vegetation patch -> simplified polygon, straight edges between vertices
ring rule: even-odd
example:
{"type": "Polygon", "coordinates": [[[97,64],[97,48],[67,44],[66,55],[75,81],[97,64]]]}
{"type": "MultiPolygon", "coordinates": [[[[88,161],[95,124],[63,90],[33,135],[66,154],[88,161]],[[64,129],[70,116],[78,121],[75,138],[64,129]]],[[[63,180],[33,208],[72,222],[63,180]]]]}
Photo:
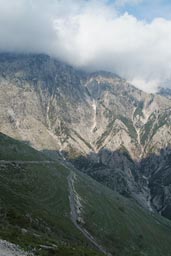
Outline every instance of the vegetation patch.
{"type": "Polygon", "coordinates": [[[136,140],[137,138],[137,133],[132,121],[129,119],[123,116],[119,116],[118,119],[120,119],[125,125],[128,129],[130,137],[136,140]]]}
{"type": "Polygon", "coordinates": [[[138,105],[134,113],[133,117],[135,118],[137,116],[143,117],[144,118],[143,110],[144,106],[144,102],[142,100],[138,105]]]}

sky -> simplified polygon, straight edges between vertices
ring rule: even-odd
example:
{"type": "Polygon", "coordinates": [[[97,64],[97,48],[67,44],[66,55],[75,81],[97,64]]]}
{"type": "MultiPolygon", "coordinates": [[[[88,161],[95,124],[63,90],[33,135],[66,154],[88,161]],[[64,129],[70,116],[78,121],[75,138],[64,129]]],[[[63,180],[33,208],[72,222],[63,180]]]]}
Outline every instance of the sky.
{"type": "Polygon", "coordinates": [[[11,0],[13,1],[0,0],[0,52],[44,53],[59,59],[77,68],[84,69],[89,71],[104,70],[116,73],[144,91],[151,92],[155,92],[159,86],[166,86],[171,88],[171,0],[67,0],[11,0]]]}
{"type": "MultiPolygon", "coordinates": [[[[138,19],[142,19],[147,21],[149,22],[158,17],[162,17],[166,19],[171,19],[171,1],[169,0],[118,0],[117,2],[121,13],[127,12],[132,15],[138,18],[138,19]]],[[[116,2],[111,0],[112,1],[107,1],[110,3],[116,2]]]]}

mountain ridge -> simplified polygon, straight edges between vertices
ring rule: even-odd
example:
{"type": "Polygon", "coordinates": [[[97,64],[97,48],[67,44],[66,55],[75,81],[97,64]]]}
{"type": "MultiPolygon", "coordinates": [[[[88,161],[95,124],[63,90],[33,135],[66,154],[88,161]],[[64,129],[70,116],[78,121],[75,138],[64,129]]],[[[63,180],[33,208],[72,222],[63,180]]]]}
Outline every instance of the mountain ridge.
{"type": "MultiPolygon", "coordinates": [[[[171,100],[159,95],[145,93],[131,85],[125,80],[116,75],[106,72],[97,72],[90,74],[79,71],[61,62],[44,55],[24,55],[0,54],[0,103],[1,107],[0,112],[0,131],[17,139],[30,142],[32,146],[41,151],[47,152],[55,157],[60,158],[63,152],[67,160],[75,164],[79,158],[85,158],[90,165],[88,173],[91,174],[98,180],[100,179],[99,173],[93,174],[94,163],[98,165],[98,169],[103,171],[104,175],[109,175],[110,182],[109,186],[119,191],[123,188],[130,193],[134,192],[134,198],[138,191],[141,187],[142,179],[145,184],[149,176],[147,172],[149,168],[148,164],[144,165],[146,169],[142,171],[142,167],[135,163],[141,163],[141,160],[154,155],[159,155],[161,150],[164,149],[164,155],[169,155],[166,149],[171,147],[171,100]],[[121,180],[121,184],[117,182],[117,179],[121,180]]],[[[151,189],[149,188],[148,195],[140,194],[140,202],[143,196],[143,202],[147,199],[147,208],[149,203],[148,199],[151,195],[151,189]]],[[[83,165],[82,171],[87,168],[83,165]]]]}

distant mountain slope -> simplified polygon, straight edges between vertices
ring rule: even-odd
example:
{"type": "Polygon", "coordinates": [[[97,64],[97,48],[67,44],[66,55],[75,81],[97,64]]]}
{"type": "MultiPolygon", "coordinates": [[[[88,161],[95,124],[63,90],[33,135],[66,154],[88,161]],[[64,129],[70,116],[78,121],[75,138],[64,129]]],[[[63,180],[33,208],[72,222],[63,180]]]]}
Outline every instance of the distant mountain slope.
{"type": "MultiPolygon", "coordinates": [[[[142,92],[117,75],[102,71],[91,74],[77,70],[46,55],[36,55],[0,54],[0,131],[14,138],[28,142],[35,148],[43,151],[55,159],[64,157],[73,163],[77,168],[123,195],[135,198],[142,205],[147,208],[152,208],[160,212],[151,199],[153,193],[149,184],[148,164],[142,165],[143,159],[147,159],[151,155],[159,155],[162,149],[167,156],[167,148],[171,148],[171,99],[158,95],[142,92]],[[142,170],[142,166],[147,169],[142,170]]],[[[171,196],[170,189],[167,195],[171,196]]]]}
{"type": "Polygon", "coordinates": [[[169,115],[171,107],[171,100],[167,99],[163,97],[145,93],[137,89],[118,76],[105,72],[98,72],[91,74],[87,74],[76,70],[71,67],[64,64],[45,55],[24,55],[0,54],[0,85],[1,95],[0,99],[1,107],[0,117],[1,123],[1,130],[31,143],[36,147],[42,149],[58,149],[77,154],[85,154],[91,151],[97,152],[104,147],[113,151],[119,149],[122,144],[129,152],[132,158],[139,159],[141,154],[146,155],[154,144],[159,143],[155,150],[166,145],[166,141],[161,142],[160,128],[165,128],[169,137],[169,118],[167,123],[163,122],[169,115]]]}
{"type": "Polygon", "coordinates": [[[170,98],[171,98],[171,89],[166,87],[161,88],[163,87],[159,87],[157,94],[170,98]]]}

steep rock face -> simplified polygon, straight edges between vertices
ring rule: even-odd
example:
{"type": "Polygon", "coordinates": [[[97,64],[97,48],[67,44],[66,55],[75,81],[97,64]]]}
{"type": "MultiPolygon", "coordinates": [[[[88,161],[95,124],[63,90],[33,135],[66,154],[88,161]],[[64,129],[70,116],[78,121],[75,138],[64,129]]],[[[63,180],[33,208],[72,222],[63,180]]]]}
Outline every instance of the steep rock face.
{"type": "Polygon", "coordinates": [[[147,178],[149,186],[150,192],[150,197],[151,205],[153,205],[153,208],[162,215],[170,219],[171,219],[171,150],[170,148],[166,148],[161,150],[159,154],[152,154],[141,162],[141,173],[147,178]]]}
{"type": "MultiPolygon", "coordinates": [[[[86,115],[91,116],[91,112],[90,103],[85,100],[87,95],[86,90],[81,84],[81,74],[76,72],[70,67],[51,59],[47,56],[42,55],[36,56],[21,56],[17,57],[13,55],[3,55],[1,58],[0,72],[1,76],[0,82],[1,90],[1,96],[0,100],[1,106],[1,129],[10,134],[21,139],[30,141],[36,147],[40,149],[59,150],[67,145],[76,145],[75,147],[82,151],[79,141],[81,140],[77,134],[77,128],[73,131],[71,129],[75,127],[80,129],[84,126],[89,127],[89,121],[86,115]]],[[[86,143],[83,148],[83,152],[87,152],[87,147],[86,143]]],[[[89,135],[84,127],[85,136],[89,135]]]]}
{"type": "MultiPolygon", "coordinates": [[[[29,142],[35,148],[46,152],[56,157],[62,155],[72,161],[77,167],[113,189],[127,196],[133,196],[142,204],[155,209],[162,212],[160,208],[165,206],[169,201],[170,191],[169,187],[162,197],[166,198],[162,200],[156,199],[160,190],[160,185],[154,188],[153,184],[156,178],[155,171],[159,164],[154,156],[160,154],[161,149],[171,148],[171,99],[158,95],[148,94],[137,89],[126,81],[116,75],[105,72],[97,72],[90,74],[76,70],[65,64],[44,55],[28,55],[0,54],[0,131],[15,138],[29,142]],[[155,163],[154,173],[150,166],[154,161],[155,163]]],[[[166,164],[162,154],[159,159],[166,164]]],[[[169,154],[166,149],[164,154],[169,158],[169,154]]]]}

